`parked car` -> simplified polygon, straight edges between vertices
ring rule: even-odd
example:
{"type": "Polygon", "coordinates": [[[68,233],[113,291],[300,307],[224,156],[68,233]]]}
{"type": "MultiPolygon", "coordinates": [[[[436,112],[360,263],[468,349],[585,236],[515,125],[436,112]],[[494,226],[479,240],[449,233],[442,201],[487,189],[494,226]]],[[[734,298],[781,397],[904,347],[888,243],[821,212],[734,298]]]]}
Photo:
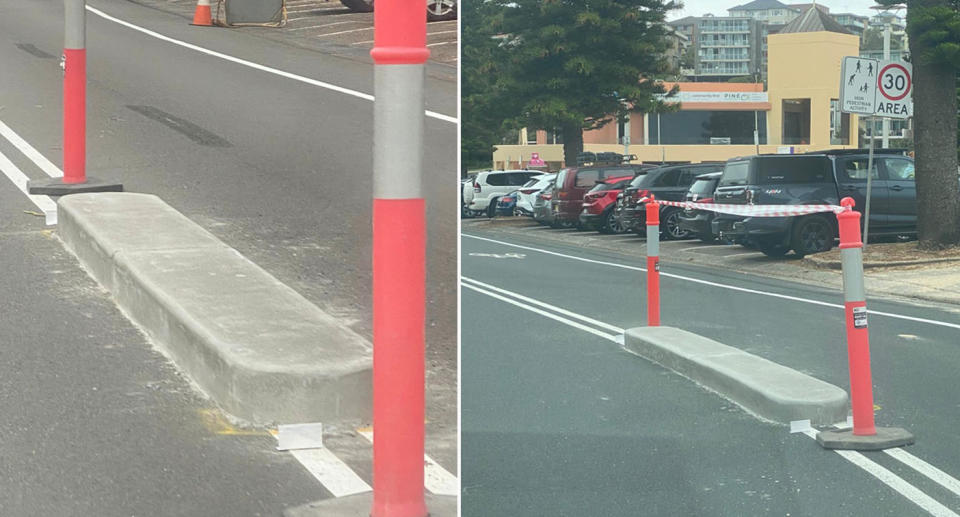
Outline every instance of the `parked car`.
{"type": "MultiPolygon", "coordinates": [[[[679,222],[680,230],[694,236],[705,242],[715,242],[717,237],[713,233],[711,224],[717,212],[708,210],[699,210],[688,208],[683,210],[679,216],[679,222]]],[[[684,200],[689,202],[704,203],[713,203],[714,194],[722,172],[714,172],[697,176],[687,193],[684,200]]]]}
{"type": "Polygon", "coordinates": [[[596,229],[603,233],[621,234],[626,231],[619,223],[614,216],[614,210],[617,198],[623,188],[633,180],[634,175],[610,178],[599,183],[592,189],[585,194],[582,204],[582,210],[579,217],[581,227],[587,229],[596,229]]]}
{"type": "MultiPolygon", "coordinates": [[[[434,21],[451,20],[457,18],[457,2],[454,0],[426,0],[426,12],[428,21],[434,21]]],[[[341,0],[341,3],[350,10],[356,12],[372,12],[374,9],[374,0],[341,0]]]]}
{"type": "Polygon", "coordinates": [[[534,220],[541,224],[548,225],[552,225],[553,219],[553,212],[551,204],[552,197],[555,187],[555,181],[551,181],[547,186],[542,189],[539,193],[535,195],[535,201],[533,207],[533,216],[534,220]]]}
{"type": "Polygon", "coordinates": [[[469,188],[465,186],[463,190],[463,197],[466,208],[473,212],[486,212],[488,217],[494,217],[496,208],[496,202],[498,198],[517,189],[528,182],[531,178],[543,174],[539,171],[519,170],[510,170],[508,171],[487,171],[479,172],[469,188]]]}
{"type": "MultiPolygon", "coordinates": [[[[557,175],[555,190],[551,201],[553,213],[553,226],[580,226],[579,216],[581,212],[584,195],[598,183],[608,178],[627,176],[634,176],[643,170],[641,166],[622,163],[624,156],[616,153],[601,153],[601,157],[578,167],[562,169],[557,175]]],[[[583,153],[592,156],[594,153],[583,153]]]]}
{"type": "MultiPolygon", "coordinates": [[[[761,155],[732,159],[726,163],[715,194],[716,203],[767,205],[827,204],[837,205],[842,197],[853,197],[857,211],[864,211],[867,188],[868,149],[836,150],[798,155],[761,155]]],[[[837,218],[828,212],[803,216],[785,217],[737,217],[720,214],[712,223],[714,232],[724,238],[757,248],[768,256],[781,256],[792,250],[798,257],[831,249],[837,236],[837,218]]],[[[874,167],[869,173],[872,177],[871,208],[869,230],[871,238],[883,235],[912,235],[916,233],[916,195],[913,160],[898,150],[875,150],[874,167]]]]}
{"type": "Polygon", "coordinates": [[[513,191],[499,198],[498,198],[496,206],[496,215],[501,216],[512,216],[517,215],[516,211],[518,195],[518,191],[513,191]]]}
{"type": "MultiPolygon", "coordinates": [[[[672,201],[682,201],[695,178],[705,173],[720,172],[724,165],[720,164],[689,164],[659,167],[648,171],[645,175],[636,177],[624,191],[615,216],[620,221],[620,225],[641,235],[645,235],[646,207],[640,200],[652,194],[658,199],[672,201]]],[[[663,206],[660,213],[660,222],[661,234],[664,239],[679,239],[687,237],[687,232],[679,228],[680,208],[663,206]]]]}
{"type": "Polygon", "coordinates": [[[536,200],[536,195],[549,184],[553,183],[557,175],[556,173],[540,174],[532,178],[518,190],[517,210],[523,215],[532,216],[534,211],[534,204],[536,200]]]}
{"type": "Polygon", "coordinates": [[[468,209],[464,199],[465,191],[469,189],[472,193],[472,184],[474,180],[475,174],[474,174],[460,180],[461,213],[461,217],[473,217],[477,214],[469,209],[468,209]]]}

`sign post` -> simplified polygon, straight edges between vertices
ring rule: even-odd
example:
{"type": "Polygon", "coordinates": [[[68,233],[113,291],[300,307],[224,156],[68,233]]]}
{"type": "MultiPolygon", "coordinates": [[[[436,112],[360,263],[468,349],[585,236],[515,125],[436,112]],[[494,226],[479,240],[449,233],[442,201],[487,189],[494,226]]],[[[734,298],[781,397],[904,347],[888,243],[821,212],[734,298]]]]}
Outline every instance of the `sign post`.
{"type": "Polygon", "coordinates": [[[85,39],[86,33],[85,0],[65,0],[64,47],[62,61],[64,71],[63,94],[63,177],[28,181],[28,192],[32,194],[59,196],[75,193],[87,192],[122,191],[122,184],[99,180],[86,176],[86,140],[85,136],[86,122],[86,58],[85,39]]]}
{"type": "Polygon", "coordinates": [[[912,66],[908,63],[900,61],[883,61],[852,56],[847,56],[843,58],[840,94],[840,108],[842,112],[867,115],[871,129],[867,171],[867,192],[864,210],[863,235],[863,247],[868,243],[872,182],[874,139],[873,128],[876,116],[882,117],[886,128],[887,118],[908,118],[912,116],[913,110],[911,91],[912,87],[912,66]]]}
{"type": "Polygon", "coordinates": [[[373,50],[375,92],[373,170],[373,414],[374,433],[373,454],[373,501],[369,516],[374,517],[427,517],[424,487],[425,348],[425,254],[426,236],[425,203],[422,190],[422,160],[425,96],[425,63],[430,53],[426,46],[426,21],[421,0],[388,0],[377,4],[374,14],[375,29],[373,50]]]}

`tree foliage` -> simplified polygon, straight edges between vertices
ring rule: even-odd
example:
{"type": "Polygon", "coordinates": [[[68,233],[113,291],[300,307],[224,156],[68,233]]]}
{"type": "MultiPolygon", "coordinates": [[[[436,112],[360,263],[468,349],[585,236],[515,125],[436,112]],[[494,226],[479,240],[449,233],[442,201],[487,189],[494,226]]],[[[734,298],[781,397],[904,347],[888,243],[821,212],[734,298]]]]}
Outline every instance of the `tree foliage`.
{"type": "Polygon", "coordinates": [[[665,111],[655,94],[664,93],[662,84],[649,78],[667,68],[662,55],[666,48],[664,21],[667,12],[677,7],[673,1],[653,0],[468,0],[464,2],[463,75],[464,136],[468,136],[467,113],[481,111],[482,127],[468,129],[471,141],[485,131],[497,131],[494,127],[561,129],[567,163],[582,149],[582,130],[598,128],[633,111],[665,111]],[[470,49],[476,44],[482,49],[470,49]]]}

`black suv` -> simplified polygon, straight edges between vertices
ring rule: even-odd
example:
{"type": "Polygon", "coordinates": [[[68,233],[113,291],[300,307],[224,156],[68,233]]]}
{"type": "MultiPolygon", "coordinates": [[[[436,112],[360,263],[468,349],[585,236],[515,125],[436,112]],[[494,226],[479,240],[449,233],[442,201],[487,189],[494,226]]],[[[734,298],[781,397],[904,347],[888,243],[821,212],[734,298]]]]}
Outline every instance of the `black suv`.
{"type": "MultiPolygon", "coordinates": [[[[824,204],[838,205],[841,197],[853,197],[857,211],[863,211],[866,197],[868,150],[858,149],[825,151],[795,155],[760,155],[729,160],[726,164],[715,194],[715,203],[773,205],[824,204]]],[[[784,217],[740,217],[719,214],[713,221],[713,231],[723,239],[755,247],[769,256],[782,256],[792,249],[799,256],[830,250],[838,233],[836,217],[829,212],[804,216],[784,217]]],[[[871,212],[869,229],[871,237],[882,235],[908,235],[916,233],[916,196],[913,160],[903,155],[903,150],[875,150],[872,178],[871,212]]]]}
{"type": "MultiPolygon", "coordinates": [[[[683,210],[679,218],[681,231],[686,232],[699,238],[704,242],[714,242],[717,237],[713,234],[711,224],[717,213],[709,210],[699,210],[688,208],[683,210]]],[[[722,171],[698,175],[685,196],[685,202],[714,203],[714,194],[722,173],[722,171]]]]}
{"type": "MultiPolygon", "coordinates": [[[[696,177],[706,173],[722,171],[724,164],[690,164],[660,167],[649,170],[645,175],[637,176],[618,198],[615,215],[620,225],[628,231],[632,230],[641,235],[645,235],[645,204],[638,203],[639,199],[654,193],[655,198],[670,201],[683,201],[690,186],[696,177]]],[[[660,218],[660,226],[663,237],[667,239],[678,239],[687,237],[687,232],[679,228],[679,216],[682,209],[673,207],[662,207],[660,218]]]]}

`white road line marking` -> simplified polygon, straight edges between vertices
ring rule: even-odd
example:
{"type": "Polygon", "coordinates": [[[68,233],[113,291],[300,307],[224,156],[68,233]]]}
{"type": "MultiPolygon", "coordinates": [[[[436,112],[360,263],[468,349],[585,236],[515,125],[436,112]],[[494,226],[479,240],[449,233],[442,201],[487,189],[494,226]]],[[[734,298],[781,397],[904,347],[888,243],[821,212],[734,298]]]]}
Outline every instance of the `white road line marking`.
{"type": "Polygon", "coordinates": [[[445,34],[456,33],[459,31],[455,30],[449,30],[445,31],[429,32],[427,34],[428,38],[430,36],[441,34],[445,34]]]}
{"type": "MultiPolygon", "coordinates": [[[[860,453],[855,451],[834,449],[833,451],[870,474],[914,503],[932,515],[939,517],[960,517],[954,512],[914,486],[884,467],[870,460],[860,453]]],[[[817,431],[812,429],[800,433],[816,440],[817,431]]]]}
{"type": "Polygon", "coordinates": [[[941,470],[913,455],[901,448],[893,448],[891,449],[885,449],[883,452],[921,473],[950,491],[956,495],[960,496],[960,481],[941,470]]]}
{"type": "Polygon", "coordinates": [[[50,177],[62,177],[63,173],[58,167],[51,162],[1,120],[0,121],[0,134],[16,147],[50,177]]]}
{"type": "Polygon", "coordinates": [[[745,256],[759,256],[759,252],[748,252],[744,253],[741,253],[725,255],[712,255],[718,258],[727,258],[745,256]]]}
{"type": "Polygon", "coordinates": [[[442,42],[427,44],[426,47],[433,47],[446,45],[455,44],[458,42],[455,39],[454,41],[450,41],[442,42]]]}
{"type": "MultiPolygon", "coordinates": [[[[453,475],[425,454],[424,457],[425,462],[424,467],[424,485],[427,490],[436,495],[442,495],[455,496],[459,495],[460,490],[458,478],[453,475]]],[[[373,444],[373,431],[367,430],[360,430],[359,433],[373,444]]]]}
{"type": "MultiPolygon", "coordinates": [[[[111,16],[87,4],[86,9],[92,13],[105,19],[119,24],[142,33],[173,44],[235,63],[290,79],[320,87],[370,101],[374,101],[374,96],[364,93],[280,70],[211,50],[175,39],[111,16]]],[[[426,110],[425,116],[458,125],[458,118],[426,110]]]]}
{"type": "Polygon", "coordinates": [[[57,224],[57,207],[50,197],[43,195],[29,195],[27,188],[27,183],[29,179],[14,163],[7,158],[4,154],[0,153],[0,169],[13,183],[19,190],[25,194],[32,203],[44,213],[45,217],[45,224],[51,226],[57,224]]]}
{"type": "Polygon", "coordinates": [[[709,246],[697,246],[684,248],[677,250],[679,252],[698,251],[706,249],[723,249],[733,247],[739,247],[739,245],[711,245],[709,246]]]}
{"type": "MultiPolygon", "coordinates": [[[[669,273],[661,272],[660,277],[668,277],[714,287],[752,294],[760,295],[833,308],[844,308],[843,305],[781,294],[768,292],[698,279],[669,273]]],[[[519,245],[497,240],[462,233],[461,236],[478,240],[487,241],[512,247],[529,250],[579,261],[637,271],[646,272],[645,268],[610,262],[594,260],[526,246],[519,245]]],[[[874,310],[870,309],[869,314],[923,323],[951,328],[960,329],[960,324],[946,322],[874,310]]]]}
{"type": "Polygon", "coordinates": [[[462,275],[461,279],[471,284],[503,294],[508,295],[520,300],[549,309],[564,315],[575,318],[587,323],[621,334],[624,332],[624,329],[568,310],[513,292],[496,287],[462,275]]]}
{"type": "Polygon", "coordinates": [[[619,344],[621,340],[619,335],[609,334],[555,314],[534,307],[481,288],[472,285],[464,282],[461,286],[511,304],[524,309],[582,330],[619,344]]]}
{"type": "Polygon", "coordinates": [[[374,30],[374,27],[367,27],[361,28],[351,30],[322,34],[317,35],[314,37],[323,37],[337,35],[353,33],[357,32],[374,30]]]}
{"type": "Polygon", "coordinates": [[[359,20],[354,20],[352,21],[343,21],[324,24],[318,25],[308,26],[288,29],[288,31],[295,31],[311,29],[333,26],[345,24],[356,23],[362,23],[365,21],[359,20]]]}
{"type": "Polygon", "coordinates": [[[328,449],[323,448],[315,449],[301,449],[289,451],[324,487],[336,497],[341,497],[354,494],[368,492],[373,489],[347,465],[328,449]]]}

